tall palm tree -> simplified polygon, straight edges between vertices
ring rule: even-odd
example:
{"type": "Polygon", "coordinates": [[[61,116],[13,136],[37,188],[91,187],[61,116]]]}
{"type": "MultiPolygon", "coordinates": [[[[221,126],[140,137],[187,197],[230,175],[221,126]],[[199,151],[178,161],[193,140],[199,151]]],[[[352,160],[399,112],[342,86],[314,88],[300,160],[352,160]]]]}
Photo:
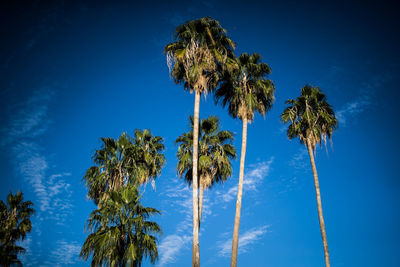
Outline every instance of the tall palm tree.
{"type": "Polygon", "coordinates": [[[323,216],[319,182],[313,153],[315,152],[316,144],[321,144],[322,140],[326,143],[327,136],[330,139],[334,130],[339,126],[333,110],[326,100],[326,95],[322,93],[319,88],[306,85],[301,90],[301,95],[294,100],[294,99],[287,100],[285,103],[289,105],[284,111],[281,117],[282,121],[290,124],[287,131],[287,136],[291,139],[298,137],[301,143],[306,145],[310,158],[313,174],[316,193],[320,228],[323,242],[325,261],[327,267],[330,267],[328,244],[323,216]]]}
{"type": "Polygon", "coordinates": [[[149,207],[143,207],[139,201],[139,193],[136,185],[130,185],[120,188],[115,191],[107,191],[108,197],[102,201],[101,207],[93,211],[88,219],[86,229],[92,233],[87,237],[81,250],[80,256],[85,260],[92,257],[91,266],[101,266],[105,265],[114,266],[130,266],[137,267],[141,266],[143,258],[149,257],[152,264],[154,264],[158,258],[157,241],[157,235],[161,233],[161,227],[156,223],[148,220],[151,216],[161,213],[157,210],[149,207]]]}
{"type": "Polygon", "coordinates": [[[193,143],[193,153],[194,157],[193,164],[193,243],[192,266],[197,267],[200,265],[200,256],[198,232],[198,180],[197,176],[198,162],[198,136],[199,110],[201,94],[205,94],[215,89],[218,82],[218,76],[219,70],[223,69],[226,64],[233,55],[233,51],[235,44],[227,37],[225,29],[221,27],[219,22],[209,17],[204,17],[199,19],[188,21],[184,24],[177,27],[175,33],[175,42],[168,44],[164,50],[167,55],[167,60],[171,75],[177,84],[184,84],[185,89],[195,93],[194,116],[193,143]]]}
{"type": "Polygon", "coordinates": [[[26,236],[32,229],[32,224],[29,217],[34,213],[33,204],[31,201],[24,201],[22,192],[19,191],[14,195],[10,192],[6,199],[6,203],[0,200],[0,265],[6,266],[15,265],[23,265],[17,258],[19,253],[25,253],[25,249],[23,247],[16,245],[16,242],[20,240],[24,240],[26,236]]]}
{"type": "MultiPolygon", "coordinates": [[[[204,190],[211,187],[217,183],[222,183],[226,181],[228,177],[232,175],[232,171],[231,160],[236,158],[236,148],[231,144],[233,140],[233,133],[229,131],[220,131],[220,122],[218,116],[212,116],[206,119],[202,119],[199,126],[199,166],[198,170],[199,184],[199,228],[201,222],[203,202],[203,196],[204,190]]],[[[193,132],[193,117],[190,115],[190,122],[191,130],[178,137],[175,142],[179,145],[177,155],[178,159],[177,170],[180,177],[184,177],[185,181],[190,185],[192,182],[192,174],[193,166],[192,162],[193,132]]]]}
{"type": "Polygon", "coordinates": [[[135,130],[135,138],[131,138],[128,134],[124,133],[117,139],[109,138],[101,138],[103,144],[100,150],[96,150],[92,159],[96,165],[89,168],[86,173],[83,179],[89,189],[88,196],[98,204],[102,198],[106,197],[106,192],[117,189],[126,184],[142,184],[146,182],[150,179],[155,179],[160,173],[165,161],[165,156],[161,153],[164,148],[163,142],[163,138],[157,136],[153,137],[150,131],[146,129],[145,131],[139,130],[135,130]]]}
{"type": "Polygon", "coordinates": [[[237,58],[237,68],[225,71],[225,76],[215,95],[216,101],[221,101],[223,106],[228,106],[229,113],[232,117],[241,119],[243,124],[242,135],[242,142],[239,179],[238,188],[234,228],[232,244],[231,267],[237,267],[237,260],[239,233],[241,206],[243,186],[244,170],[247,139],[247,124],[254,119],[254,113],[258,112],[263,115],[271,109],[274,99],[275,88],[272,81],[265,78],[271,71],[270,67],[265,63],[260,62],[261,56],[256,53],[251,55],[244,53],[237,58]]]}

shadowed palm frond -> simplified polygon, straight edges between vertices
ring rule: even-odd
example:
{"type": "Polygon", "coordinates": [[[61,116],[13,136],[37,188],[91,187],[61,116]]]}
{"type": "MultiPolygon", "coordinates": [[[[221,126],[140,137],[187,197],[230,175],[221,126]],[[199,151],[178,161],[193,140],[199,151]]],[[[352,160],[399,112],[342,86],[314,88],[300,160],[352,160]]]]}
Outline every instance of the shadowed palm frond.
{"type": "Polygon", "coordinates": [[[18,254],[25,253],[25,249],[23,247],[16,245],[17,242],[25,239],[26,235],[32,231],[32,224],[30,218],[34,213],[33,204],[31,201],[24,201],[23,195],[21,191],[18,191],[14,196],[11,191],[6,198],[6,202],[0,201],[0,265],[5,266],[15,265],[22,266],[22,264],[18,259],[18,254]]]}

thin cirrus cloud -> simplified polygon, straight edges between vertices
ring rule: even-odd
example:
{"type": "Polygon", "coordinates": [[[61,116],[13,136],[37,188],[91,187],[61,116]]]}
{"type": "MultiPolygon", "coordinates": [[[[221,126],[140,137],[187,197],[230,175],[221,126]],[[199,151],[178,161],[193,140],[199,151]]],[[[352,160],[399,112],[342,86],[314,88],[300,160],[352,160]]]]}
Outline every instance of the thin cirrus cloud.
{"type": "MultiPolygon", "coordinates": [[[[268,161],[262,162],[256,164],[250,165],[248,170],[245,173],[244,181],[243,182],[244,192],[252,191],[256,191],[259,184],[262,183],[263,179],[268,176],[271,169],[271,166],[274,160],[274,157],[271,157],[268,161]]],[[[222,190],[216,191],[220,198],[222,202],[231,202],[237,195],[238,186],[237,184],[229,188],[227,192],[221,191],[222,190]]]]}
{"type": "Polygon", "coordinates": [[[189,248],[189,245],[191,241],[190,229],[192,225],[192,198],[191,191],[186,184],[176,182],[171,185],[170,184],[164,194],[166,198],[168,198],[169,207],[176,209],[173,211],[180,213],[183,218],[177,225],[175,229],[174,233],[167,236],[161,241],[158,247],[160,258],[157,266],[164,266],[167,264],[175,262],[180,253],[189,248]]]}
{"type": "MultiPolygon", "coordinates": [[[[268,231],[269,225],[262,225],[264,226],[255,227],[248,230],[239,236],[238,253],[241,254],[248,252],[250,250],[250,246],[260,240],[268,231]]],[[[232,238],[229,239],[219,244],[220,252],[219,256],[226,257],[230,255],[232,247],[232,238]]]]}
{"type": "Polygon", "coordinates": [[[76,242],[67,242],[63,240],[56,242],[56,246],[55,248],[52,252],[50,256],[50,258],[52,258],[56,264],[52,266],[69,266],[74,264],[78,262],[79,260],[79,256],[81,248],[81,245],[76,242]]]}
{"type": "MultiPolygon", "coordinates": [[[[164,266],[176,262],[180,254],[189,249],[192,239],[191,231],[192,223],[192,191],[186,184],[177,182],[170,185],[164,194],[168,198],[167,202],[174,211],[182,214],[183,218],[177,226],[174,233],[166,236],[160,243],[159,248],[160,258],[158,266],[164,266]]],[[[211,209],[221,207],[221,204],[225,204],[234,200],[237,193],[237,184],[227,189],[213,190],[208,190],[211,197],[207,197],[208,194],[204,194],[204,198],[202,220],[202,227],[200,233],[206,231],[204,222],[209,214],[211,216],[211,209]]],[[[250,165],[245,173],[244,184],[244,192],[257,191],[257,188],[269,174],[271,170],[271,166],[274,160],[273,156],[267,161],[250,165]]],[[[239,243],[240,249],[240,254],[250,249],[251,245],[257,241],[267,230],[268,226],[262,226],[257,228],[253,228],[245,232],[240,239],[239,243]]],[[[229,240],[224,242],[226,245],[229,240]]],[[[222,251],[225,249],[221,247],[222,251]]]]}
{"type": "Polygon", "coordinates": [[[289,161],[289,166],[294,168],[297,171],[302,171],[304,172],[309,170],[307,163],[307,158],[306,160],[307,155],[307,151],[305,147],[301,147],[296,154],[294,154],[292,158],[289,161]]]}
{"type": "Polygon", "coordinates": [[[2,144],[4,146],[10,145],[12,153],[16,157],[17,170],[23,178],[29,182],[37,198],[35,202],[39,204],[39,210],[43,212],[47,212],[51,215],[54,210],[62,211],[55,218],[58,224],[63,224],[67,215],[66,212],[71,211],[72,206],[67,197],[71,195],[70,184],[66,183],[63,177],[71,175],[68,173],[55,174],[48,176],[46,174],[49,170],[49,164],[37,139],[46,132],[51,121],[48,117],[48,106],[54,94],[53,92],[47,89],[42,89],[34,92],[32,96],[22,105],[22,107],[10,121],[8,127],[5,127],[5,138],[2,144]]]}
{"type": "Polygon", "coordinates": [[[371,103],[368,96],[360,96],[359,98],[355,100],[345,104],[341,109],[336,112],[336,116],[340,124],[345,125],[348,119],[355,116],[360,113],[364,111],[367,106],[371,103]]]}
{"type": "Polygon", "coordinates": [[[181,250],[189,245],[192,237],[188,234],[183,236],[175,234],[171,234],[173,235],[169,235],[165,238],[163,240],[159,246],[158,249],[161,256],[159,262],[158,266],[163,266],[169,263],[171,263],[175,262],[178,255],[181,250]]]}
{"type": "Polygon", "coordinates": [[[359,85],[362,89],[358,96],[353,99],[353,100],[346,103],[338,110],[336,112],[336,116],[338,120],[340,125],[345,126],[349,121],[363,112],[369,107],[376,101],[373,97],[379,90],[384,88],[387,83],[393,79],[393,75],[392,71],[379,74],[372,77],[368,80],[363,82],[359,85]]]}
{"type": "MultiPolygon", "coordinates": [[[[22,179],[26,181],[31,187],[35,196],[32,200],[35,204],[35,208],[37,212],[33,219],[33,229],[38,238],[42,233],[43,221],[52,221],[59,226],[65,226],[69,215],[72,213],[73,206],[71,201],[72,192],[70,184],[66,182],[65,177],[72,175],[69,173],[60,173],[49,175],[51,167],[43,149],[40,139],[47,130],[51,122],[48,113],[50,101],[52,100],[54,93],[47,89],[41,89],[34,92],[28,100],[17,106],[18,110],[10,118],[8,124],[3,129],[0,134],[3,137],[0,146],[6,149],[9,149],[14,159],[16,169],[22,179]]],[[[23,258],[23,262],[28,265],[33,265],[40,263],[38,259],[40,255],[36,252],[41,251],[41,243],[33,238],[29,238],[27,245],[27,256],[29,255],[29,262],[28,257],[23,258]]],[[[63,250],[75,248],[62,243],[57,243],[58,248],[63,250]]]]}

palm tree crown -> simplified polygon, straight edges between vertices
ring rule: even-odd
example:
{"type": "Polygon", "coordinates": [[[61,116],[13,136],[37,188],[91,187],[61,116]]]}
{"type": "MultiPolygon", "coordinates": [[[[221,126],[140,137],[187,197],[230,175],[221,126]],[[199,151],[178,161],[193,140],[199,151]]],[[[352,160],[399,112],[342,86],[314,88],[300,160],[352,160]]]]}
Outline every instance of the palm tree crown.
{"type": "Polygon", "coordinates": [[[27,234],[31,231],[32,227],[30,216],[34,213],[33,204],[31,201],[24,201],[22,192],[19,191],[14,195],[10,192],[6,199],[6,203],[0,200],[0,265],[8,266],[13,264],[22,265],[17,257],[19,253],[23,253],[26,251],[23,247],[16,245],[16,242],[20,240],[24,240],[27,234]]]}
{"type": "MultiPolygon", "coordinates": [[[[199,126],[199,167],[198,171],[199,175],[200,183],[204,188],[208,188],[216,183],[223,182],[232,174],[232,168],[230,160],[236,158],[236,148],[231,144],[233,139],[233,133],[229,131],[220,131],[220,122],[217,116],[212,116],[206,119],[202,119],[199,126]]],[[[177,154],[178,160],[177,168],[178,174],[182,177],[184,176],[185,180],[188,184],[192,184],[192,160],[193,126],[193,117],[190,115],[190,121],[192,130],[179,136],[175,142],[179,145],[177,154]]]]}
{"type": "Polygon", "coordinates": [[[217,70],[225,64],[229,59],[233,57],[233,50],[235,46],[234,42],[227,37],[225,29],[221,27],[220,23],[216,20],[209,17],[204,17],[199,19],[189,21],[177,27],[175,33],[175,37],[176,41],[167,45],[164,50],[167,55],[168,63],[172,76],[177,84],[184,83],[185,90],[197,90],[201,93],[206,93],[211,90],[215,89],[218,82],[218,77],[217,70]]]}
{"type": "Polygon", "coordinates": [[[148,129],[144,130],[135,130],[135,138],[131,138],[128,134],[124,133],[117,139],[109,138],[101,138],[103,144],[101,150],[96,150],[94,155],[93,160],[96,165],[89,168],[86,173],[83,179],[89,189],[88,196],[98,204],[107,191],[114,190],[126,184],[141,184],[145,183],[150,179],[155,179],[160,173],[165,161],[165,156],[161,153],[164,148],[163,142],[163,138],[157,136],[153,137],[148,129]]]}
{"type": "Polygon", "coordinates": [[[271,73],[270,67],[265,63],[260,62],[261,56],[256,53],[250,55],[246,53],[242,53],[236,60],[236,67],[226,71],[221,84],[215,95],[216,102],[221,101],[223,106],[228,106],[228,110],[231,116],[235,118],[238,117],[241,119],[246,116],[249,121],[253,120],[255,111],[256,111],[263,115],[272,108],[272,105],[274,101],[275,86],[271,80],[265,78],[265,76],[271,73]]]}
{"type": "Polygon", "coordinates": [[[92,233],[87,237],[81,250],[80,256],[85,260],[92,257],[91,266],[100,266],[104,265],[115,266],[129,266],[140,267],[143,259],[149,257],[152,264],[158,259],[157,240],[157,235],[161,233],[161,228],[157,223],[148,221],[149,217],[161,213],[157,210],[149,207],[143,207],[139,201],[139,193],[137,187],[133,185],[128,185],[117,190],[108,192],[108,197],[102,201],[100,208],[93,211],[88,219],[86,228],[92,233]]]}
{"type": "Polygon", "coordinates": [[[285,103],[289,105],[284,111],[281,116],[281,120],[286,123],[291,123],[288,128],[287,133],[289,140],[298,137],[302,143],[306,143],[306,140],[309,140],[313,149],[315,149],[316,144],[326,140],[326,136],[330,139],[334,130],[339,126],[333,110],[326,100],[326,95],[321,92],[320,88],[307,85],[301,89],[301,95],[295,99],[287,100],[285,103]]]}

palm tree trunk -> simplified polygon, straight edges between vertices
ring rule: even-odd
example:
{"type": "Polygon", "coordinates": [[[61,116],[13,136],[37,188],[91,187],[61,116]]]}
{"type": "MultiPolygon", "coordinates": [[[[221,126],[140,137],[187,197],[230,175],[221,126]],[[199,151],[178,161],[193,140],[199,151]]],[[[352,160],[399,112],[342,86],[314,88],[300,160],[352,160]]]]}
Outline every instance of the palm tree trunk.
{"type": "Polygon", "coordinates": [[[241,152],[240,167],[239,180],[237,196],[236,211],[235,218],[233,235],[232,244],[231,267],[236,267],[237,265],[239,234],[240,216],[241,210],[241,206],[243,186],[244,171],[245,159],[247,140],[247,117],[243,116],[242,120],[243,124],[242,135],[242,145],[241,152]]]}
{"type": "Polygon", "coordinates": [[[200,182],[199,193],[199,225],[198,223],[199,228],[200,228],[202,213],[203,201],[204,187],[200,182]]]}
{"type": "Polygon", "coordinates": [[[310,159],[312,167],[313,174],[315,186],[317,201],[319,220],[321,233],[323,242],[324,252],[326,267],[330,267],[329,253],[327,239],[324,220],[323,217],[322,206],[320,192],[318,177],[317,171],[316,167],[313,153],[313,149],[310,141],[307,138],[307,146],[310,159]]]}
{"type": "Polygon", "coordinates": [[[193,139],[193,169],[192,173],[193,173],[192,179],[193,195],[193,236],[192,259],[192,267],[200,267],[199,237],[199,219],[198,196],[198,144],[199,122],[199,113],[200,99],[201,95],[199,91],[195,89],[195,97],[194,116],[193,139]]]}

